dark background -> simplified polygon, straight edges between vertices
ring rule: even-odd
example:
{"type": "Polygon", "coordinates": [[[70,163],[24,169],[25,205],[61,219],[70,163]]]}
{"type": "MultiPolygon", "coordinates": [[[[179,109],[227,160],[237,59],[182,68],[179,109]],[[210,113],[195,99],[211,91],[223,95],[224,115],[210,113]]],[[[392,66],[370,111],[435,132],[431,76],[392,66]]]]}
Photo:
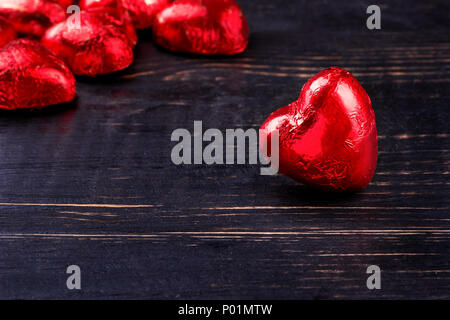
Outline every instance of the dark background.
{"type": "Polygon", "coordinates": [[[0,298],[94,298],[267,299],[450,298],[450,249],[449,180],[450,149],[449,112],[449,1],[393,1],[376,3],[382,8],[382,30],[370,31],[366,27],[368,1],[306,1],[240,0],[251,27],[251,42],[247,51],[239,56],[225,58],[188,56],[170,53],[156,47],[151,40],[151,32],[141,32],[135,63],[123,73],[92,79],[79,78],[76,103],[35,112],[0,113],[0,298]],[[309,77],[329,66],[340,66],[352,72],[370,95],[376,115],[379,138],[379,163],[376,175],[368,188],[357,194],[330,194],[314,191],[283,176],[259,176],[259,166],[174,166],[170,159],[172,131],[178,128],[193,129],[193,120],[202,120],[204,128],[257,128],[272,111],[295,100],[301,87],[309,77]],[[82,272],[82,291],[67,291],[65,269],[72,264],[80,265],[82,272]],[[366,268],[374,263],[382,269],[382,290],[371,291],[366,288],[366,268]]]}

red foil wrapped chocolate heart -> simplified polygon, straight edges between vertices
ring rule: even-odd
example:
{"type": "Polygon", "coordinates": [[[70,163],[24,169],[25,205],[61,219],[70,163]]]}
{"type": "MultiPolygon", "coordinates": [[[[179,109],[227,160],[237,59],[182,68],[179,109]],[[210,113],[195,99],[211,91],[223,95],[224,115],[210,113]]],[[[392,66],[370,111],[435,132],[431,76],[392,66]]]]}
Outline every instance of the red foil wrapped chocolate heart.
{"type": "Polygon", "coordinates": [[[159,13],[156,17],[153,28],[154,39],[157,43],[166,48],[173,51],[201,54],[212,54],[231,55],[243,52],[247,48],[249,36],[249,28],[245,17],[241,9],[234,0],[178,0],[159,13]]]}
{"type": "Polygon", "coordinates": [[[11,24],[5,19],[0,17],[0,47],[2,47],[8,43],[16,38],[16,34],[15,30],[11,24]]]}
{"type": "Polygon", "coordinates": [[[8,20],[14,27],[17,32],[21,34],[40,37],[51,25],[64,20],[66,15],[64,9],[59,4],[49,0],[0,0],[0,15],[8,20]]]}
{"type": "Polygon", "coordinates": [[[123,69],[129,66],[133,61],[133,46],[123,29],[110,22],[109,18],[102,14],[96,12],[82,11],[79,16],[79,23],[77,26],[77,20],[70,17],[65,21],[54,26],[47,31],[42,39],[42,43],[57,55],[67,62],[72,70],[77,75],[82,75],[93,76],[115,72],[123,69]]]}
{"type": "Polygon", "coordinates": [[[127,11],[123,6],[121,0],[80,0],[80,8],[83,10],[98,14],[101,20],[103,17],[103,23],[113,25],[124,31],[125,34],[130,41],[130,42],[134,47],[136,45],[138,40],[135,28],[127,11]]]}
{"type": "Polygon", "coordinates": [[[66,64],[38,42],[32,40],[23,39],[12,41],[0,50],[0,109],[5,109],[12,110],[17,109],[36,108],[68,102],[74,99],[76,94],[75,85],[75,79],[72,73],[66,64]]]}
{"type": "Polygon", "coordinates": [[[339,68],[329,68],[322,71],[313,77],[305,84],[297,101],[274,112],[264,123],[261,128],[262,151],[271,145],[270,139],[277,132],[279,136],[279,169],[281,173],[309,185],[329,190],[348,191],[355,191],[366,187],[370,182],[375,172],[377,161],[377,133],[374,113],[369,96],[355,78],[346,70],[339,68]]]}
{"type": "Polygon", "coordinates": [[[172,2],[172,0],[80,0],[80,6],[82,9],[99,8],[106,8],[117,7],[118,5],[123,6],[126,10],[132,21],[134,25],[137,29],[145,29],[151,27],[153,23],[155,17],[157,13],[158,13],[172,2]]]}

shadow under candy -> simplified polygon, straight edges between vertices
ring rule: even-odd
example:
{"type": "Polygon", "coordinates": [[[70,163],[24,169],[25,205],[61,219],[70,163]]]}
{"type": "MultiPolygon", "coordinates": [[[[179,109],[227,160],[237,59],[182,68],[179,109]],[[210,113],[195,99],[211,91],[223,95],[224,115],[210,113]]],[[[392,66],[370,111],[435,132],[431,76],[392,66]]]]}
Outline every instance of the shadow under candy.
{"type": "Polygon", "coordinates": [[[48,106],[45,107],[7,110],[0,109],[0,118],[12,118],[16,119],[46,116],[52,116],[62,114],[70,110],[73,110],[77,108],[79,104],[79,100],[76,96],[76,98],[70,102],[66,103],[48,106]]]}

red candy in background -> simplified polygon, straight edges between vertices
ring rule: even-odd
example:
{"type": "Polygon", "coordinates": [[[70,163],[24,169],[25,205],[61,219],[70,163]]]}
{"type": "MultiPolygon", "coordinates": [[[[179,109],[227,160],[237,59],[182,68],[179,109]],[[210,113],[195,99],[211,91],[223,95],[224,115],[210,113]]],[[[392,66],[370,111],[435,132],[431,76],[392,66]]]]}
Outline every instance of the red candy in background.
{"type": "Polygon", "coordinates": [[[72,73],[66,64],[38,42],[32,40],[23,39],[12,41],[0,50],[0,109],[5,109],[12,110],[16,109],[35,108],[64,103],[73,100],[76,94],[75,85],[75,79],[72,73]]]}
{"type": "Polygon", "coordinates": [[[111,24],[123,30],[125,34],[128,38],[133,46],[137,45],[137,40],[138,40],[135,28],[126,10],[123,6],[121,0],[109,0],[105,1],[93,0],[80,0],[80,8],[83,10],[99,14],[100,19],[104,19],[104,24],[111,24]]]}
{"type": "Polygon", "coordinates": [[[75,3],[74,0],[49,0],[56,3],[57,3],[65,10],[67,10],[67,8],[75,3]]]}
{"type": "Polygon", "coordinates": [[[0,17],[0,47],[2,47],[8,43],[16,38],[16,34],[15,30],[11,24],[5,19],[0,17]]]}
{"type": "Polygon", "coordinates": [[[80,6],[82,9],[99,8],[117,8],[118,4],[125,8],[132,21],[134,25],[137,29],[145,29],[151,27],[156,14],[172,2],[172,0],[80,0],[80,6]]]}
{"type": "Polygon", "coordinates": [[[378,148],[375,118],[370,99],[365,91],[355,78],[349,72],[340,68],[329,68],[322,71],[313,77],[305,84],[297,101],[272,113],[264,123],[261,128],[262,141],[268,141],[266,146],[262,145],[262,151],[266,147],[270,150],[270,139],[276,129],[279,135],[279,158],[280,172],[303,183],[328,190],[353,191],[366,187],[370,182],[376,170],[378,148]]]}
{"type": "Polygon", "coordinates": [[[136,31],[131,21],[128,16],[124,13],[120,11],[112,9],[108,10],[105,9],[101,11],[97,10],[89,10],[89,12],[99,12],[98,18],[102,21],[105,26],[115,27],[123,32],[132,47],[136,46],[138,39],[136,31]]]}
{"type": "Polygon", "coordinates": [[[100,13],[94,12],[80,12],[80,26],[75,23],[75,19],[70,18],[65,21],[54,26],[47,31],[42,39],[42,43],[57,55],[67,62],[75,74],[91,76],[110,73],[121,70],[129,66],[133,60],[133,47],[131,42],[126,35],[123,29],[118,27],[113,24],[105,24],[105,16],[100,13]]]}
{"type": "Polygon", "coordinates": [[[18,33],[28,35],[39,37],[53,24],[57,23],[64,20],[66,15],[64,9],[59,4],[49,0],[0,0],[0,17],[4,17],[10,22],[18,33]]]}
{"type": "Polygon", "coordinates": [[[79,5],[82,10],[86,10],[96,8],[110,8],[116,9],[123,8],[122,0],[79,0],[79,5]]]}
{"type": "Polygon", "coordinates": [[[123,4],[127,10],[134,24],[137,29],[145,29],[150,27],[153,25],[156,14],[157,14],[166,7],[173,1],[171,0],[122,0],[123,4]]]}
{"type": "Polygon", "coordinates": [[[247,48],[249,36],[249,29],[245,16],[238,4],[233,0],[178,0],[162,11],[157,15],[154,23],[153,30],[155,41],[162,46],[173,51],[201,54],[211,54],[232,55],[242,52],[247,48]]]}

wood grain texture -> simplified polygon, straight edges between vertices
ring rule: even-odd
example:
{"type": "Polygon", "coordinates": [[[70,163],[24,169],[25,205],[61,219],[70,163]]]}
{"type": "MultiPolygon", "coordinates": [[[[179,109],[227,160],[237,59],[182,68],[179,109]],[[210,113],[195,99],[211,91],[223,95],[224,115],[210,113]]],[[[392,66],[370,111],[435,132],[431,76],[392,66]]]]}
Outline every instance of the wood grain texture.
{"type": "Polygon", "coordinates": [[[264,298],[269,299],[450,298],[450,203],[449,199],[450,145],[449,113],[450,55],[448,1],[400,1],[382,5],[382,31],[368,31],[365,26],[367,2],[363,1],[241,1],[252,30],[250,47],[243,55],[227,58],[200,57],[168,53],[152,44],[150,32],[141,33],[135,63],[125,71],[111,76],[92,79],[78,78],[78,97],[75,103],[38,112],[0,113],[0,298],[146,298],[217,299],[264,298]],[[365,191],[354,194],[329,194],[317,192],[280,175],[259,176],[259,166],[174,166],[170,159],[172,131],[178,128],[193,130],[193,120],[202,120],[204,128],[257,128],[272,111],[295,100],[303,83],[315,73],[328,66],[344,67],[354,74],[370,95],[376,115],[379,138],[379,164],[373,182],[365,191]],[[82,291],[67,291],[65,268],[73,263],[82,268],[82,291]],[[374,263],[382,268],[382,290],[371,291],[366,288],[366,267],[374,263]]]}

